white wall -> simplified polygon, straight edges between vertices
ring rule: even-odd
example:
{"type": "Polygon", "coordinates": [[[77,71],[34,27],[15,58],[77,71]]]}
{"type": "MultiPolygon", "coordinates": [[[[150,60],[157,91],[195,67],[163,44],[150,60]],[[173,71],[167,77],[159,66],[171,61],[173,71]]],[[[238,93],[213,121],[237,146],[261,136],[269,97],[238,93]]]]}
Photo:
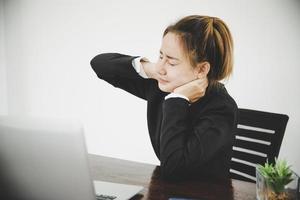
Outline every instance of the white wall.
{"type": "Polygon", "coordinates": [[[163,30],[170,23],[188,14],[200,14],[217,16],[223,19],[230,26],[235,42],[235,73],[227,85],[228,90],[236,100],[240,107],[256,109],[288,114],[290,118],[279,157],[287,159],[300,174],[300,160],[297,154],[300,150],[298,146],[300,125],[297,121],[300,117],[300,100],[298,59],[300,50],[300,21],[299,2],[295,0],[277,0],[227,1],[207,0],[197,1],[187,0],[176,3],[170,0],[162,1],[141,2],[137,0],[125,1],[66,1],[11,0],[5,2],[5,30],[8,96],[8,112],[12,114],[44,115],[79,118],[84,122],[89,152],[104,155],[158,164],[150,143],[146,123],[146,102],[112,87],[105,82],[97,79],[89,65],[91,58],[101,52],[117,52],[135,55],[144,55],[155,61],[158,55],[163,30]]]}
{"type": "Polygon", "coordinates": [[[4,1],[2,0],[0,0],[0,115],[4,115],[7,114],[7,93],[6,76],[6,72],[5,53],[5,30],[4,9],[4,1]]]}

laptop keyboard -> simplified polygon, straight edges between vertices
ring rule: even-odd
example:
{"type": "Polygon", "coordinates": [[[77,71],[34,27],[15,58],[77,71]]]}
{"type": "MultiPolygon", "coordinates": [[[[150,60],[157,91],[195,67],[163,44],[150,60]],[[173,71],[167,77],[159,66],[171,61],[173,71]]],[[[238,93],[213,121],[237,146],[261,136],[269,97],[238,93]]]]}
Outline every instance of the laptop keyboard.
{"type": "Polygon", "coordinates": [[[117,198],[116,196],[104,195],[100,194],[96,194],[96,199],[99,200],[113,200],[117,198]]]}

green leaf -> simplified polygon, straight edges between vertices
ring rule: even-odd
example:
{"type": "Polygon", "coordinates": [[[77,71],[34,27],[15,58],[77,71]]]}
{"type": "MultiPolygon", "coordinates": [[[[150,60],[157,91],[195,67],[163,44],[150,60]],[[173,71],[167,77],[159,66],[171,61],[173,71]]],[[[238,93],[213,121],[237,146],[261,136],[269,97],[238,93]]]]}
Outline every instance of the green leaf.
{"type": "Polygon", "coordinates": [[[292,177],[293,171],[292,173],[291,166],[288,166],[286,160],[277,160],[275,157],[275,164],[269,163],[268,161],[263,165],[258,165],[258,169],[263,177],[266,179],[268,185],[277,193],[282,192],[287,184],[288,184],[293,180],[292,177]]]}

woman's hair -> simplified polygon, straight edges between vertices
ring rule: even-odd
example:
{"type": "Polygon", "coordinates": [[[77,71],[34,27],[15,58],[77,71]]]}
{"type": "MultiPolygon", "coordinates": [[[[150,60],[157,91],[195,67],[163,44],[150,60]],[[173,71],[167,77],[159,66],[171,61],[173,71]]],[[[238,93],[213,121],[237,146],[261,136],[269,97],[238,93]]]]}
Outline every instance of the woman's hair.
{"type": "Polygon", "coordinates": [[[169,25],[164,31],[163,36],[170,32],[174,33],[179,36],[185,55],[193,67],[198,63],[206,61],[210,63],[210,70],[208,74],[208,79],[210,84],[215,84],[216,82],[228,77],[232,73],[233,65],[233,42],[231,34],[226,24],[220,19],[216,17],[205,16],[195,15],[191,15],[183,18],[174,24],[169,25]]]}

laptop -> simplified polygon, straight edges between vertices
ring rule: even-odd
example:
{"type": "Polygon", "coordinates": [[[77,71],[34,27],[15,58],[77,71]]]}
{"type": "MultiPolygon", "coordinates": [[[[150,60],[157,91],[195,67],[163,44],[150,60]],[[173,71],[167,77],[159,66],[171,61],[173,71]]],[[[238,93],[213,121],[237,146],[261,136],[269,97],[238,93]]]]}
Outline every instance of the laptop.
{"type": "Polygon", "coordinates": [[[129,199],[142,190],[143,186],[128,185],[92,180],[89,168],[85,143],[83,127],[80,122],[73,120],[43,119],[30,117],[0,116],[0,199],[13,200],[92,200],[100,199],[108,200],[124,200],[129,199]]]}

